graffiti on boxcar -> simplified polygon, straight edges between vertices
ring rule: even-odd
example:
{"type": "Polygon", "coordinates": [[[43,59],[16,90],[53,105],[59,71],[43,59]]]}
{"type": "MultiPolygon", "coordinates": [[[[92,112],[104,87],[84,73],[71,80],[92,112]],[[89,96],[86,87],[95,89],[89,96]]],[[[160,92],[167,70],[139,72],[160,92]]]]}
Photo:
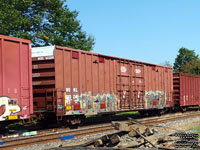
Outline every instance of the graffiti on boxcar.
{"type": "Polygon", "coordinates": [[[135,73],[137,74],[141,73],[141,70],[139,69],[135,69],[135,73]]]}
{"type": "Polygon", "coordinates": [[[145,108],[163,108],[169,105],[170,97],[168,97],[166,92],[162,91],[146,91],[145,94],[146,97],[145,102],[145,108]]]}
{"type": "Polygon", "coordinates": [[[124,73],[128,70],[127,69],[125,66],[121,66],[121,72],[124,73]]]}
{"type": "Polygon", "coordinates": [[[8,98],[10,97],[0,97],[0,121],[6,120],[8,116],[12,115],[21,111],[21,107],[17,104],[17,100],[13,99],[8,98]]]}
{"type": "MultiPolygon", "coordinates": [[[[95,95],[92,94],[92,92],[85,92],[79,95],[72,95],[73,96],[74,110],[77,106],[78,104],[79,109],[74,111],[72,110],[67,111],[67,114],[78,114],[82,113],[87,114],[97,114],[100,112],[105,112],[116,111],[118,107],[119,101],[117,97],[114,93],[99,93],[95,95]]],[[[71,95],[67,95],[66,96],[66,105],[70,105],[72,100],[71,95]]],[[[73,109],[68,106],[66,106],[70,109],[73,109]]]]}

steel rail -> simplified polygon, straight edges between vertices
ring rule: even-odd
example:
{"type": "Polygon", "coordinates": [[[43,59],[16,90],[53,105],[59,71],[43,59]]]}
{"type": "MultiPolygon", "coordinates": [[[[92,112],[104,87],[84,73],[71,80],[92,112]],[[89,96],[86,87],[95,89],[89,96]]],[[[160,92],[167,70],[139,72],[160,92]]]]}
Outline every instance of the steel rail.
{"type": "Polygon", "coordinates": [[[4,140],[3,139],[4,145],[0,146],[0,149],[10,149],[18,147],[21,147],[29,145],[37,144],[41,144],[61,140],[59,139],[63,136],[68,136],[72,135],[76,137],[80,137],[81,136],[94,134],[106,132],[114,130],[110,123],[109,125],[104,125],[93,127],[86,128],[73,130],[63,131],[58,132],[54,133],[49,133],[41,135],[37,135],[29,137],[23,137],[15,138],[4,140]]]}
{"type": "MultiPolygon", "coordinates": [[[[79,129],[63,130],[55,132],[36,135],[29,137],[22,137],[6,139],[3,140],[4,144],[5,145],[0,146],[0,150],[3,149],[9,149],[26,146],[29,145],[38,144],[42,144],[52,142],[59,141],[62,136],[66,136],[73,135],[76,137],[81,137],[87,135],[94,135],[98,133],[104,133],[110,131],[114,131],[114,129],[111,124],[112,123],[108,123],[103,125],[99,125],[91,126],[86,128],[86,127],[79,129]]],[[[135,119],[136,121],[146,125],[150,125],[154,124],[155,125],[161,123],[163,123],[176,120],[180,120],[182,119],[195,117],[200,115],[200,112],[197,112],[193,113],[188,113],[176,115],[173,114],[169,116],[165,116],[149,118],[141,119],[135,119]]]]}

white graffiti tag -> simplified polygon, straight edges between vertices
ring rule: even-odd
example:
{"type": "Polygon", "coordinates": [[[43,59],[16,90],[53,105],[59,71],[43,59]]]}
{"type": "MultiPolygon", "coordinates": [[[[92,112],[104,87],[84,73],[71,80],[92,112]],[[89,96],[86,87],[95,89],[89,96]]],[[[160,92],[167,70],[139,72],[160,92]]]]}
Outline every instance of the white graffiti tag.
{"type": "Polygon", "coordinates": [[[7,117],[13,114],[15,114],[21,111],[21,109],[17,103],[17,100],[10,99],[9,97],[0,97],[0,121],[2,121],[6,120],[7,117]]]}

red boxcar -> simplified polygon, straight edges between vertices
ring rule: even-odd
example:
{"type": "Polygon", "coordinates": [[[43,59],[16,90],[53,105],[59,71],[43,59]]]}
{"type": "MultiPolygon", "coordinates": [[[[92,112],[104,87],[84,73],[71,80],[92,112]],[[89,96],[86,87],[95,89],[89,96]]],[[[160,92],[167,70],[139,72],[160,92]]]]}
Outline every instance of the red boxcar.
{"type": "Polygon", "coordinates": [[[0,35],[0,121],[9,120],[22,119],[26,119],[30,118],[30,114],[33,113],[32,87],[32,72],[31,51],[30,47],[31,41],[27,40],[0,35]]]}
{"type": "Polygon", "coordinates": [[[109,56],[95,53],[72,49],[71,48],[56,46],[46,47],[32,48],[33,54],[32,62],[33,66],[33,82],[34,104],[34,108],[35,112],[55,112],[56,116],[76,115],[81,114],[88,115],[101,113],[136,110],[161,109],[173,106],[172,94],[173,90],[173,73],[172,68],[131,60],[109,56]]]}
{"type": "Polygon", "coordinates": [[[200,76],[184,74],[174,74],[173,81],[174,85],[174,97],[175,105],[183,107],[185,106],[189,106],[200,105],[200,76]]]}

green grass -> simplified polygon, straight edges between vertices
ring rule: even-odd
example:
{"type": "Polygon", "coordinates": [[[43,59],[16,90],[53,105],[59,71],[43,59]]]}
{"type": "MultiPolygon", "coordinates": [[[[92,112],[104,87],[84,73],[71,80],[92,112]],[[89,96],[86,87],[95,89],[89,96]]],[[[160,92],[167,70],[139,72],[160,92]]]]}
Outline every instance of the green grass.
{"type": "MultiPolygon", "coordinates": [[[[114,115],[118,116],[129,115],[139,115],[139,112],[137,111],[131,111],[129,112],[123,112],[117,113],[114,115]]],[[[97,118],[102,116],[100,115],[90,115],[86,116],[86,118],[97,118]]],[[[107,116],[109,116],[108,114],[107,116]]],[[[105,116],[106,116],[106,115],[105,114],[105,116]]]]}
{"type": "Polygon", "coordinates": [[[23,127],[23,122],[21,121],[11,124],[10,124],[7,126],[11,129],[18,129],[23,127]]]}
{"type": "Polygon", "coordinates": [[[99,115],[87,115],[86,118],[94,118],[99,117],[99,115]]]}
{"type": "Polygon", "coordinates": [[[200,135],[200,126],[193,128],[188,131],[191,131],[200,135]]]}
{"type": "Polygon", "coordinates": [[[123,112],[115,114],[118,116],[123,115],[138,115],[140,113],[137,111],[132,111],[130,112],[123,112]]]}
{"type": "Polygon", "coordinates": [[[199,109],[200,107],[198,106],[191,106],[187,108],[194,109],[199,109]]]}
{"type": "Polygon", "coordinates": [[[9,129],[14,130],[23,130],[35,128],[36,124],[37,126],[38,120],[34,120],[30,123],[28,122],[24,122],[24,124],[22,120],[19,121],[8,125],[9,129]]]}

